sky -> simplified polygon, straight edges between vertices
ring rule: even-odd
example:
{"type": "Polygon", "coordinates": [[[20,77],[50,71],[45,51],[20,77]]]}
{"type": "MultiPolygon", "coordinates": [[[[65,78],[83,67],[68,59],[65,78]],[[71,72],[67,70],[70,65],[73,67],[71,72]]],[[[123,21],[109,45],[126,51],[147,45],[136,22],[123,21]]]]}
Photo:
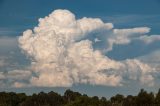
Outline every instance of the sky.
{"type": "Polygon", "coordinates": [[[110,97],[118,93],[126,95],[132,94],[133,95],[138,93],[141,88],[155,92],[159,89],[160,85],[160,30],[160,1],[158,0],[111,0],[94,0],[92,1],[80,0],[16,0],[0,0],[0,85],[1,83],[0,91],[6,91],[25,92],[28,94],[36,93],[42,91],[48,92],[48,91],[53,90],[63,94],[65,89],[70,89],[93,96],[93,95],[110,97]]]}

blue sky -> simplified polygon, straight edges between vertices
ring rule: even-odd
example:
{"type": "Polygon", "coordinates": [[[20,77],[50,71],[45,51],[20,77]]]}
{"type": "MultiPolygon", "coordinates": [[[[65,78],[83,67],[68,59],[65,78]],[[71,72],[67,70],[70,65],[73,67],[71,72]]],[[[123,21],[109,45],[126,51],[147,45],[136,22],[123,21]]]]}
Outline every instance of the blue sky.
{"type": "Polygon", "coordinates": [[[34,0],[18,0],[14,1],[6,0],[1,0],[0,3],[0,21],[1,25],[0,26],[2,30],[3,28],[9,32],[7,33],[14,33],[14,35],[21,33],[21,32],[27,28],[31,28],[38,24],[37,23],[38,18],[43,17],[47,15],[56,9],[67,9],[73,12],[78,17],[84,17],[82,16],[91,17],[101,17],[103,20],[116,22],[114,24],[118,27],[128,27],[150,25],[148,26],[154,27],[151,29],[158,33],[158,28],[157,28],[159,25],[158,20],[160,12],[160,2],[157,0],[151,0],[153,1],[147,0],[140,0],[142,1],[134,0],[136,1],[128,0],[119,1],[115,0],[100,0],[102,1],[95,0],[91,2],[90,1],[82,0],[75,0],[77,1],[71,0],[70,1],[64,0],[60,0],[62,1],[56,0],[51,0],[53,1],[47,0],[38,0],[40,1],[34,0]],[[131,24],[126,23],[124,26],[123,22],[117,22],[120,21],[116,18],[119,17],[126,21],[126,17],[127,18],[130,17],[133,18],[128,20],[131,24]],[[122,23],[122,24],[123,25],[118,25],[121,24],[122,23]]]}
{"type": "MultiPolygon", "coordinates": [[[[63,92],[67,87],[35,87],[15,88],[8,85],[14,83],[13,78],[9,78],[7,73],[13,70],[25,70],[31,63],[30,57],[26,53],[22,53],[23,48],[20,48],[17,40],[19,36],[21,36],[24,31],[28,29],[32,29],[38,25],[38,19],[43,18],[49,14],[53,11],[57,9],[66,9],[70,11],[75,15],[77,20],[83,17],[99,18],[105,23],[111,23],[114,25],[114,29],[124,29],[142,27],[148,27],[152,29],[146,34],[149,36],[156,35],[158,39],[154,41],[151,37],[146,39],[153,40],[151,44],[146,44],[140,40],[142,38],[129,39],[131,43],[123,43],[115,42],[113,45],[112,50],[103,54],[116,61],[120,61],[124,62],[128,59],[136,59],[141,61],[153,67],[158,67],[156,70],[158,74],[153,76],[156,84],[153,86],[148,86],[139,84],[139,81],[130,81],[132,82],[123,86],[111,86],[83,84],[74,83],[71,89],[92,95],[105,96],[109,97],[117,93],[130,94],[135,94],[143,87],[150,91],[158,91],[160,84],[158,83],[160,78],[159,74],[159,70],[160,56],[159,57],[160,49],[159,37],[160,33],[160,1],[158,0],[94,0],[90,1],[82,0],[0,0],[0,70],[5,78],[0,76],[0,84],[5,86],[0,88],[1,91],[8,90],[6,91],[26,92],[30,94],[34,92],[56,90],[54,91],[63,92]]],[[[101,50],[105,48],[105,42],[100,43],[96,43],[92,47],[101,51],[101,50]]],[[[88,35],[86,38],[92,41],[95,36],[103,39],[103,37],[88,35]]]]}

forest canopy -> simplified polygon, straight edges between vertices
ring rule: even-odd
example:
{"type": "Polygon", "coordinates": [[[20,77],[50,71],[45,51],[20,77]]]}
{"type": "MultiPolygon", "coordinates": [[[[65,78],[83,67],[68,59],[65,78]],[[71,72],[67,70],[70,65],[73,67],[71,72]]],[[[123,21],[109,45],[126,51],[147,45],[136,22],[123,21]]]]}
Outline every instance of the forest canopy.
{"type": "MultiPolygon", "coordinates": [[[[105,97],[101,97],[95,96],[91,97],[85,94],[80,94],[82,93],[72,91],[72,90],[69,89],[65,91],[63,95],[61,95],[57,93],[52,91],[47,93],[43,92],[41,92],[37,94],[33,94],[29,96],[24,93],[5,92],[0,92],[0,106],[160,106],[160,90],[155,94],[151,92],[148,92],[143,89],[141,89],[139,93],[135,96],[131,95],[126,96],[119,94],[117,94],[109,99],[108,99],[105,97]]],[[[106,95],[107,97],[107,94],[106,95]]]]}

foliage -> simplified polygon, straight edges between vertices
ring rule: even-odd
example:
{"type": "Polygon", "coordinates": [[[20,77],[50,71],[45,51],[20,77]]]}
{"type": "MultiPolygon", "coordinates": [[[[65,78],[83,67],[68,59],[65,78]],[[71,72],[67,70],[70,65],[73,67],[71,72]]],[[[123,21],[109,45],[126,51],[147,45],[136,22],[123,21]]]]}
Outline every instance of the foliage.
{"type": "Polygon", "coordinates": [[[112,97],[108,100],[104,97],[99,98],[99,97],[96,96],[90,97],[85,94],[83,94],[83,95],[78,92],[75,92],[68,89],[68,91],[67,89],[62,97],[60,94],[59,94],[52,91],[48,93],[41,92],[37,94],[34,94],[30,96],[28,96],[24,93],[20,93],[8,92],[10,93],[4,92],[0,92],[0,106],[160,106],[160,89],[156,95],[154,96],[155,95],[151,92],[149,93],[143,89],[141,89],[137,96],[128,95],[126,97],[120,94],[118,94],[112,97]]]}

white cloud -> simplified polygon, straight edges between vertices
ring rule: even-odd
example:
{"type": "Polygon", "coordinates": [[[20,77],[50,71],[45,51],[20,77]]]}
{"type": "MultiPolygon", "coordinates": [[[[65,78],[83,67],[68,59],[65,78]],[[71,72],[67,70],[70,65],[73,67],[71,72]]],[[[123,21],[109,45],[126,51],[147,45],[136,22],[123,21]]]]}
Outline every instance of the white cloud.
{"type": "Polygon", "coordinates": [[[138,38],[142,36],[144,36],[144,34],[148,33],[150,30],[150,28],[146,27],[136,27],[138,28],[123,29],[114,29],[112,34],[111,37],[108,38],[108,42],[107,40],[109,46],[108,47],[106,50],[107,51],[111,51],[113,49],[113,45],[116,44],[127,44],[129,43],[134,39],[138,37],[138,38]]]}
{"type": "MultiPolygon", "coordinates": [[[[146,64],[143,63],[136,59],[130,60],[119,61],[113,60],[104,55],[102,50],[93,49],[93,42],[87,38],[88,35],[95,32],[97,34],[97,38],[99,42],[105,42],[106,46],[106,51],[112,50],[114,44],[128,44],[134,39],[140,38],[150,31],[150,28],[146,27],[142,27],[127,29],[113,29],[113,23],[104,23],[101,19],[97,18],[84,18],[76,20],[74,14],[67,10],[55,10],[54,12],[44,18],[40,18],[38,26],[33,29],[35,30],[28,30],[24,32],[22,36],[19,37],[19,45],[26,55],[31,58],[32,64],[30,68],[34,75],[28,74],[31,78],[29,81],[31,86],[38,86],[55,87],[59,86],[62,87],[71,86],[78,83],[98,85],[113,86],[119,86],[123,85],[125,81],[124,77],[127,77],[131,80],[135,80],[139,81],[143,84],[147,84],[146,81],[151,83],[148,85],[153,85],[154,77],[149,73],[154,73],[155,69],[146,64]],[[106,39],[100,39],[103,35],[106,39]]],[[[21,83],[15,82],[14,86],[20,87],[25,85],[21,83]]]]}
{"type": "Polygon", "coordinates": [[[141,83],[145,85],[147,84],[149,86],[154,86],[154,77],[151,75],[143,75],[140,79],[141,83]]]}
{"type": "Polygon", "coordinates": [[[25,70],[11,70],[13,71],[4,72],[0,72],[0,76],[1,84],[4,85],[0,87],[28,87],[31,85],[27,83],[29,82],[28,81],[32,75],[30,74],[32,74],[31,71],[25,70]]]}
{"type": "Polygon", "coordinates": [[[97,38],[95,38],[94,40],[95,44],[97,42],[99,42],[102,41],[97,38]]]}
{"type": "Polygon", "coordinates": [[[160,61],[160,57],[159,53],[160,55],[160,50],[156,50],[156,51],[150,53],[136,58],[148,64],[153,67],[155,67],[155,71],[156,69],[159,73],[160,69],[160,63],[159,65],[160,61]]]}
{"type": "Polygon", "coordinates": [[[130,79],[137,80],[141,82],[142,84],[152,86],[150,85],[154,85],[154,77],[152,75],[153,72],[154,74],[155,68],[153,68],[146,64],[139,61],[140,60],[134,59],[130,59],[132,60],[127,59],[126,62],[127,69],[126,70],[128,71],[129,75],[128,75],[130,79]]]}
{"type": "Polygon", "coordinates": [[[13,71],[9,71],[6,75],[6,76],[8,79],[21,80],[25,80],[30,78],[31,74],[31,72],[26,70],[11,70],[13,71]]]}
{"type": "Polygon", "coordinates": [[[139,38],[147,44],[152,43],[156,41],[160,41],[160,35],[153,35],[147,36],[148,35],[144,36],[143,36],[139,38]]]}
{"type": "Polygon", "coordinates": [[[11,87],[16,88],[20,88],[27,87],[27,84],[20,82],[14,82],[11,86],[11,87]]]}

